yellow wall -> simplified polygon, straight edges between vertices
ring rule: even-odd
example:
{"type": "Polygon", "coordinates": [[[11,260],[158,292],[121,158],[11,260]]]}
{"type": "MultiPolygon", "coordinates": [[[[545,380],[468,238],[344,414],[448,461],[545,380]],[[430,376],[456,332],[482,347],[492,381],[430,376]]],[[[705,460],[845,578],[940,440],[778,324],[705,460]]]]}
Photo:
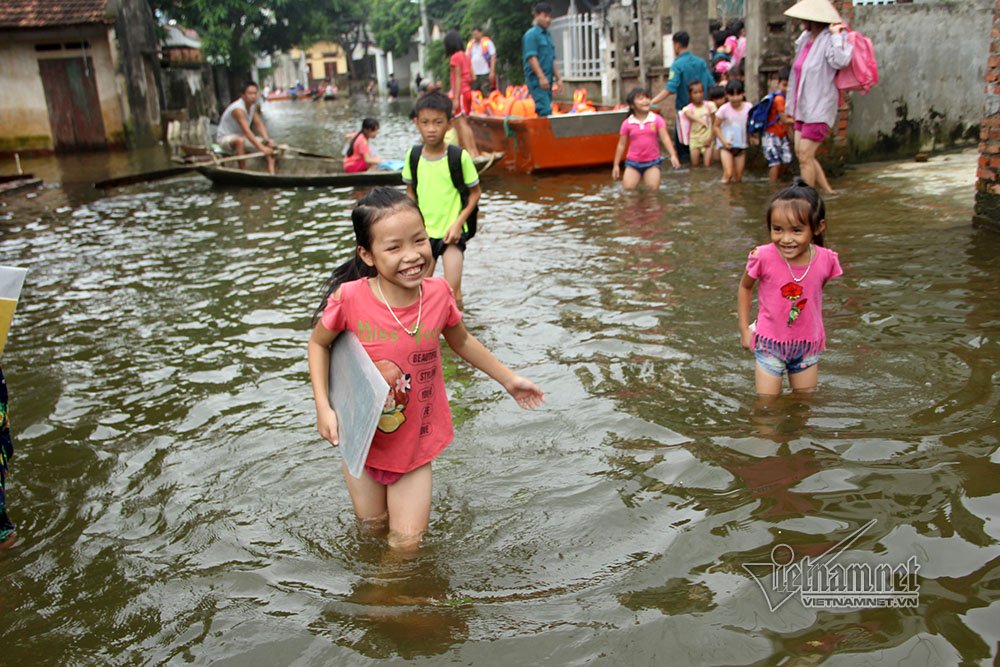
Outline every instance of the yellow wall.
{"type": "MultiPolygon", "coordinates": [[[[306,51],[306,58],[310,71],[311,78],[315,80],[322,80],[326,77],[325,62],[336,62],[338,75],[345,75],[348,71],[345,51],[339,43],[325,41],[312,44],[306,51]],[[336,54],[332,57],[324,57],[324,54],[336,54]]],[[[302,51],[298,49],[292,49],[290,53],[293,58],[299,58],[302,51]]]]}
{"type": "Polygon", "coordinates": [[[35,51],[34,44],[86,40],[90,43],[85,54],[91,58],[107,139],[113,143],[121,143],[124,138],[122,116],[109,44],[108,30],[103,28],[74,30],[72,34],[53,33],[5,35],[0,41],[0,89],[7,92],[0,96],[0,151],[53,149],[54,145],[46,101],[38,64],[39,59],[83,57],[83,50],[35,51]]]}

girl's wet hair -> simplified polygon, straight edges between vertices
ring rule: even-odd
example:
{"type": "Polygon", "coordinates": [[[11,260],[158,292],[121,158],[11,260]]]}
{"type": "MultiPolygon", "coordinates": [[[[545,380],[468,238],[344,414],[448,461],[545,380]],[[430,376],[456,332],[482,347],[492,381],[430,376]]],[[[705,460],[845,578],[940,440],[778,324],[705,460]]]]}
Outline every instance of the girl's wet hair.
{"type": "Polygon", "coordinates": [[[355,235],[356,245],[354,256],[335,269],[324,285],[324,295],[312,318],[311,324],[313,328],[321,317],[328,300],[341,284],[362,278],[368,278],[377,276],[376,269],[364,263],[357,248],[363,248],[370,253],[372,249],[372,226],[392,213],[405,208],[410,208],[420,216],[418,205],[404,193],[389,187],[377,187],[359,200],[351,215],[355,235]]]}
{"type": "Polygon", "coordinates": [[[364,131],[377,131],[380,127],[380,122],[376,119],[368,117],[363,119],[361,130],[353,136],[349,144],[346,156],[351,156],[354,150],[354,146],[357,139],[364,131]]]}
{"type": "Polygon", "coordinates": [[[695,80],[688,83],[687,88],[689,95],[691,94],[696,86],[704,87],[704,84],[699,80],[695,80]]]}
{"type": "Polygon", "coordinates": [[[737,79],[733,79],[728,81],[725,87],[725,95],[743,95],[745,90],[743,82],[737,79]]]}
{"type": "Polygon", "coordinates": [[[766,218],[768,234],[771,229],[772,213],[779,206],[786,208],[792,217],[804,225],[808,225],[813,232],[813,242],[820,247],[825,245],[823,233],[818,231],[826,216],[824,202],[817,190],[809,185],[798,176],[790,186],[778,192],[772,199],[767,209],[766,218]]]}
{"type": "Polygon", "coordinates": [[[626,104],[632,109],[635,101],[639,96],[651,97],[650,92],[646,88],[640,87],[635,87],[629,91],[626,97],[626,104]]]}

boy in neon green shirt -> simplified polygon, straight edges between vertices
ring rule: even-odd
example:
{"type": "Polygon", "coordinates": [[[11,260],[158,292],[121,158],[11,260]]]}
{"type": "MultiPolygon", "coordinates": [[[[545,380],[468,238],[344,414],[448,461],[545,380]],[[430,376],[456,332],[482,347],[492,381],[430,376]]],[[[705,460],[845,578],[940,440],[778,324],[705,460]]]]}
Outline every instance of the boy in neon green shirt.
{"type": "Polygon", "coordinates": [[[461,281],[466,243],[471,235],[467,223],[472,212],[476,209],[481,193],[477,171],[469,154],[461,150],[461,180],[468,189],[468,199],[463,207],[462,195],[453,182],[445,136],[451,125],[452,101],[440,92],[431,92],[419,98],[415,106],[416,117],[415,121],[422,138],[422,146],[410,149],[405,156],[402,177],[407,186],[407,194],[418,203],[431,244],[433,258],[443,257],[444,276],[454,292],[456,300],[461,303],[461,281]],[[414,150],[420,151],[415,175],[411,166],[411,155],[414,150]]]}

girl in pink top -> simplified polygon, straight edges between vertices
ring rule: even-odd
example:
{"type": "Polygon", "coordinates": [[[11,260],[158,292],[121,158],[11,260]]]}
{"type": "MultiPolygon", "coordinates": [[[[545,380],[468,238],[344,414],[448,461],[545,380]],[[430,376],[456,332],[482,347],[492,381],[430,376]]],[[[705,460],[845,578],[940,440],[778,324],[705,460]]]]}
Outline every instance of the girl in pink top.
{"type": "Polygon", "coordinates": [[[343,166],[345,173],[357,173],[366,171],[371,166],[378,165],[382,161],[370,153],[369,141],[377,136],[380,126],[378,120],[371,118],[364,118],[361,129],[350,141],[345,154],[343,166]]]}
{"type": "Polygon", "coordinates": [[[825,347],[826,339],[822,316],[822,290],[827,281],[843,274],[837,253],[824,248],[825,206],[817,191],[797,177],[794,184],[775,195],[767,210],[767,222],[771,243],[757,247],[751,252],[738,291],[738,319],[742,346],[755,352],[756,364],[756,390],[759,395],[777,395],[781,393],[784,373],[788,373],[790,386],[794,392],[813,392],[817,387],[819,355],[825,347]],[[751,323],[750,316],[753,286],[759,280],[757,321],[751,323]]]}
{"type": "Polygon", "coordinates": [[[622,179],[624,189],[635,189],[642,180],[650,189],[659,189],[661,175],[659,166],[662,161],[659,149],[659,141],[665,146],[675,169],[680,166],[676,150],[668,133],[664,119],[651,110],[651,97],[648,90],[638,87],[631,90],[625,100],[633,113],[622,123],[611,176],[615,181],[622,175],[619,166],[627,146],[628,150],[625,162],[625,170],[622,179]]]}
{"type": "Polygon", "coordinates": [[[431,503],[431,461],[452,441],[453,429],[443,380],[439,339],[441,334],[458,355],[496,380],[525,408],[536,408],[545,400],[538,386],[508,369],[465,329],[451,289],[443,279],[429,277],[433,264],[429,242],[418,206],[401,192],[385,187],[374,189],[360,201],[351,214],[357,242],[356,257],[337,269],[329,281],[326,296],[315,314],[308,349],[309,366],[320,434],[334,446],[339,444],[337,416],[328,402],[330,347],[341,331],[354,331],[390,387],[361,480],[352,477],[344,465],[344,475],[356,515],[365,529],[387,531],[390,548],[416,549],[429,522],[431,503]]]}

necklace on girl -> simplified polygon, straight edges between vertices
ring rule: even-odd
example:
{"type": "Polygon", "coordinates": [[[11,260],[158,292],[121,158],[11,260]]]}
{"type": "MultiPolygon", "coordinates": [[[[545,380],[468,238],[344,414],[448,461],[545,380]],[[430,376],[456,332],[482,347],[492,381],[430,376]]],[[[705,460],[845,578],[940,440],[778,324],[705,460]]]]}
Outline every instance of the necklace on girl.
{"type": "Polygon", "coordinates": [[[809,260],[805,271],[801,277],[796,277],[791,265],[783,254],[782,256],[789,270],[791,277],[794,282],[798,283],[804,280],[808,274],[815,255],[815,251],[811,243],[809,247],[810,255],[809,260]]]}
{"type": "Polygon", "coordinates": [[[402,324],[385,297],[380,282],[380,276],[376,276],[376,282],[377,288],[381,299],[386,306],[395,321],[404,332],[412,337],[416,335],[419,330],[422,311],[422,285],[418,286],[419,301],[418,302],[418,315],[415,323],[411,330],[402,324]]]}

